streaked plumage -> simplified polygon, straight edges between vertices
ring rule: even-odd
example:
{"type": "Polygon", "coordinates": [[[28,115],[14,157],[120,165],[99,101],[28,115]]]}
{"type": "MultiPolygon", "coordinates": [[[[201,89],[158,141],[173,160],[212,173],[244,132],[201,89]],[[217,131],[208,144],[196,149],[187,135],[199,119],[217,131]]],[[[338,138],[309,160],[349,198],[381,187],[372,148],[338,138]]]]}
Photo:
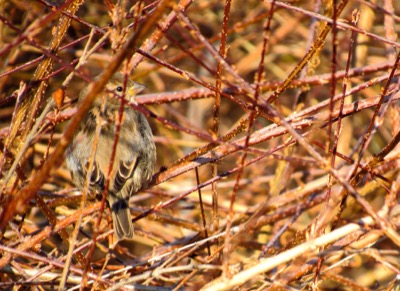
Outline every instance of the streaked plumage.
{"type": "MultiPolygon", "coordinates": [[[[141,113],[126,105],[124,111],[112,172],[110,179],[107,199],[111,210],[115,234],[118,239],[131,238],[133,234],[133,227],[129,207],[129,197],[148,185],[151,179],[156,159],[156,150],[151,129],[146,119],[141,113]]],[[[101,194],[104,189],[114,143],[119,110],[120,106],[120,100],[115,95],[122,97],[125,91],[125,99],[132,101],[138,92],[142,91],[144,86],[129,80],[126,85],[126,90],[124,90],[124,75],[118,73],[113,76],[106,86],[106,90],[97,97],[88,113],[85,117],[67,152],[67,164],[69,168],[74,182],[79,189],[84,188],[91,151],[95,139],[96,127],[99,123],[101,127],[95,158],[93,170],[90,174],[89,192],[96,195],[101,194]],[[103,109],[102,105],[104,96],[107,100],[103,109]]],[[[87,92],[83,91],[78,104],[85,96],[87,92]]]]}

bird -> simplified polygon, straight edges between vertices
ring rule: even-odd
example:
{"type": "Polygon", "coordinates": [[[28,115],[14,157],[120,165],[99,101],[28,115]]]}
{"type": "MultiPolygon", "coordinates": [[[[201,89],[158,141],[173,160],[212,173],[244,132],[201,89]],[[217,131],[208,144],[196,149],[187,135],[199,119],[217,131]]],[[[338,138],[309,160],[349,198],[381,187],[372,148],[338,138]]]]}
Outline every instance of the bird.
{"type": "MultiPolygon", "coordinates": [[[[134,82],[121,73],[115,73],[105,85],[105,90],[96,97],[85,117],[84,117],[67,150],[66,162],[75,186],[81,190],[85,188],[86,180],[89,176],[89,189],[90,197],[96,196],[100,198],[105,189],[114,144],[122,98],[133,103],[136,95],[144,89],[144,85],[134,82]],[[88,174],[88,170],[96,136],[96,131],[98,135],[97,147],[95,151],[92,169],[88,174]]],[[[124,103],[119,135],[107,191],[107,201],[111,211],[114,231],[118,241],[133,238],[134,230],[129,205],[129,198],[142,189],[147,187],[152,177],[156,160],[156,149],[151,128],[147,120],[143,114],[124,103]]],[[[78,107],[87,94],[88,87],[81,91],[78,102],[78,107]]]]}

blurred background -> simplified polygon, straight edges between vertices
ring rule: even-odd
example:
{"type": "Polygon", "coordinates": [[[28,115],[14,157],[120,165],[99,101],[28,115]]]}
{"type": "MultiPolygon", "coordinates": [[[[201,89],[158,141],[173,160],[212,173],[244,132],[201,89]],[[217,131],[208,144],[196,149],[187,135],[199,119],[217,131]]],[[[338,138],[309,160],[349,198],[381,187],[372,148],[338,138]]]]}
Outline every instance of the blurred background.
{"type": "Polygon", "coordinates": [[[0,286],[6,288],[47,290],[53,288],[84,289],[159,290],[266,290],[316,289],[327,290],[392,290],[398,285],[399,265],[399,149],[398,64],[400,17],[400,3],[396,1],[207,1],[83,1],[9,0],[0,2],[0,125],[1,231],[0,286]],[[132,79],[147,86],[133,105],[147,116],[155,137],[158,160],[151,187],[131,197],[130,204],[135,226],[135,240],[113,245],[111,216],[107,206],[96,200],[90,200],[82,208],[80,191],[75,188],[65,164],[63,150],[51,159],[77,110],[77,99],[94,78],[118,62],[120,71],[129,72],[132,79]],[[333,230],[334,236],[318,246],[313,244],[317,238],[325,238],[333,230]],[[262,262],[280,255],[284,260],[265,266],[262,262]],[[300,246],[304,248],[298,253],[288,253],[300,246]]]}

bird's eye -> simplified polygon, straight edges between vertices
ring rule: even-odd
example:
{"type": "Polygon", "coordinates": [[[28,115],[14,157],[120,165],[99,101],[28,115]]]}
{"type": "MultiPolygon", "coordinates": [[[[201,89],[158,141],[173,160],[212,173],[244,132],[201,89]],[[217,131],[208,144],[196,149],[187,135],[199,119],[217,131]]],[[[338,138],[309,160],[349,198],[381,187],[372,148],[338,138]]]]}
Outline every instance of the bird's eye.
{"type": "Polygon", "coordinates": [[[122,92],[123,91],[123,87],[121,86],[117,86],[116,89],[117,92],[122,92]]]}

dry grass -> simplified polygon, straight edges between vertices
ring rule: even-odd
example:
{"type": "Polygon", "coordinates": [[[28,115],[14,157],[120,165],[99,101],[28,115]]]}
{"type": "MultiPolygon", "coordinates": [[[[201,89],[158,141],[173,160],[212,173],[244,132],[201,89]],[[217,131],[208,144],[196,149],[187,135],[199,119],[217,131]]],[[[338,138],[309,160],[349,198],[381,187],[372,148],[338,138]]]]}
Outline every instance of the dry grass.
{"type": "Polygon", "coordinates": [[[0,288],[20,290],[34,289],[153,290],[296,290],[300,289],[331,290],[390,290],[399,288],[400,269],[399,146],[399,54],[400,4],[396,1],[338,1],[334,10],[331,1],[232,1],[119,1],[85,1],[9,0],[0,2],[1,55],[0,88],[1,202],[0,288]],[[81,193],[75,189],[63,160],[65,150],[91,101],[103,88],[108,77],[121,68],[132,72],[132,78],[149,86],[134,107],[148,116],[155,134],[158,156],[158,165],[151,187],[131,198],[131,211],[135,218],[135,239],[113,246],[109,209],[99,201],[81,202],[81,193]],[[100,72],[104,77],[95,82],[83,106],[76,108],[75,103],[80,91],[100,72]]]}

